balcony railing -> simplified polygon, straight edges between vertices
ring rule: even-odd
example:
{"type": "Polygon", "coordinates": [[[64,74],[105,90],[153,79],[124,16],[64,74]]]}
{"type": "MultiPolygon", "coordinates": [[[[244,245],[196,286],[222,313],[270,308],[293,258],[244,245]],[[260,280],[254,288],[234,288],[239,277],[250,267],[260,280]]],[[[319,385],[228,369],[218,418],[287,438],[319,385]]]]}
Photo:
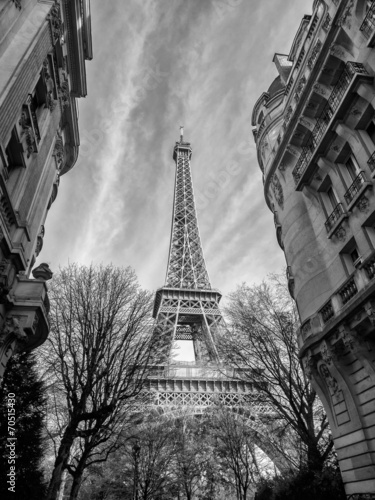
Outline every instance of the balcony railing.
{"type": "Polygon", "coordinates": [[[373,1],[370,7],[360,28],[360,31],[362,31],[365,37],[368,39],[373,31],[375,26],[375,1],[373,1]]]}
{"type": "Polygon", "coordinates": [[[343,215],[345,215],[345,212],[343,208],[342,203],[338,203],[333,211],[328,218],[325,223],[325,226],[328,234],[330,232],[336,223],[340,218],[343,215]]]}
{"type": "Polygon", "coordinates": [[[328,322],[334,315],[334,311],[333,309],[331,299],[327,304],[322,307],[319,312],[321,315],[324,323],[328,322]]]}
{"type": "Polygon", "coordinates": [[[370,157],[367,162],[368,165],[371,171],[374,172],[375,168],[375,151],[370,157]]]}
{"type": "Polygon", "coordinates": [[[363,185],[367,180],[363,171],[361,171],[350,186],[344,195],[345,200],[348,205],[350,204],[363,185]]]}
{"type": "Polygon", "coordinates": [[[298,185],[299,181],[309,165],[310,161],[325,133],[329,123],[334,114],[337,110],[345,93],[349,87],[353,79],[357,74],[368,75],[368,73],[361,63],[347,62],[345,68],[341,74],[336,85],[332,91],[327,103],[319,116],[306,145],[302,148],[302,152],[292,173],[294,178],[295,184],[298,185]]]}
{"type": "Polygon", "coordinates": [[[345,283],[345,284],[338,292],[338,293],[341,297],[343,304],[345,304],[358,293],[358,290],[354,280],[354,277],[351,277],[349,281],[345,283]]]}

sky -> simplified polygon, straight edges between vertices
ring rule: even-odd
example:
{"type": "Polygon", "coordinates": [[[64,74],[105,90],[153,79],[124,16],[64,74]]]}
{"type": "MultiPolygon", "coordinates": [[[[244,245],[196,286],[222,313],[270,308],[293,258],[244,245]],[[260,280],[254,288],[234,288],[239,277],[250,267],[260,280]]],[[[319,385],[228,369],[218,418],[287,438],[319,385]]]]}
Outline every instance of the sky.
{"type": "Polygon", "coordinates": [[[91,1],[94,59],[86,62],[88,97],[78,100],[81,147],[78,161],[72,170],[61,178],[59,193],[47,216],[43,249],[36,264],[47,262],[53,272],[70,262],[112,264],[133,267],[143,288],[154,290],[164,285],[168,255],[172,213],[175,169],[171,153],[179,136],[179,127],[184,124],[184,139],[192,144],[193,153],[191,165],[201,238],[206,262],[212,285],[226,295],[243,282],[259,284],[269,273],[282,271],[285,267],[284,255],[277,243],[272,214],[265,204],[261,172],[258,166],[251,124],[252,109],[256,101],[278,74],[272,60],[275,52],[288,53],[303,15],[311,13],[313,0],[127,0],[91,1]]]}

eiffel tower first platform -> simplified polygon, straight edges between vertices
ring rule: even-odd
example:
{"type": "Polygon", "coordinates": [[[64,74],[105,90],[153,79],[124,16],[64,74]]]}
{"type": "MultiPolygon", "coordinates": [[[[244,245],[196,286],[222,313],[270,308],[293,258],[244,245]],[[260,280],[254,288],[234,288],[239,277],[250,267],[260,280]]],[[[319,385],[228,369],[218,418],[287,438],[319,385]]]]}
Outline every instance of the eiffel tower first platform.
{"type": "Polygon", "coordinates": [[[193,413],[201,413],[219,402],[227,406],[236,407],[252,400],[256,407],[256,398],[251,383],[236,380],[234,371],[223,367],[217,347],[217,336],[225,326],[219,306],[221,294],[211,286],[202,250],[196,213],[190,163],[192,152],[191,144],[183,141],[183,129],[179,140],[174,147],[173,156],[176,168],[173,215],[169,255],[165,285],[156,292],[153,314],[155,321],[154,333],[157,337],[159,346],[156,365],[152,369],[149,377],[147,390],[152,393],[153,404],[165,413],[189,410],[193,413]],[[195,362],[175,362],[172,358],[173,344],[177,340],[193,341],[195,362]]]}

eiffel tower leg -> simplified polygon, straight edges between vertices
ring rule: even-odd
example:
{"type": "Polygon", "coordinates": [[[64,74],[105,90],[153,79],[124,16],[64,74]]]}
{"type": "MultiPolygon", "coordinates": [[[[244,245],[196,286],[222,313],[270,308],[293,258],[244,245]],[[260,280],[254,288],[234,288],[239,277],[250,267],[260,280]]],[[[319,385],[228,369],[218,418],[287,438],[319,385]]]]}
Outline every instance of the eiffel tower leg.
{"type": "Polygon", "coordinates": [[[204,319],[203,328],[205,332],[204,336],[207,349],[208,353],[209,353],[210,361],[213,361],[219,363],[220,361],[219,355],[212,335],[210,325],[208,321],[207,317],[203,308],[202,309],[202,315],[204,319]]]}

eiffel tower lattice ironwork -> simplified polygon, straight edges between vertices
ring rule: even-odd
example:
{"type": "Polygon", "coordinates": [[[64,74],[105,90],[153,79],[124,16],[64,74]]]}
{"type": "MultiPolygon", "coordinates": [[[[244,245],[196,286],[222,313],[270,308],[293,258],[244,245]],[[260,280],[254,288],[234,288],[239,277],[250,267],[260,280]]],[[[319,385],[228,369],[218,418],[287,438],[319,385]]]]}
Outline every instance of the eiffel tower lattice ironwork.
{"type": "Polygon", "coordinates": [[[197,220],[190,164],[192,153],[191,144],[183,141],[183,129],[179,140],[174,147],[173,158],[176,164],[176,170],[172,226],[168,264],[165,285],[156,292],[153,315],[155,319],[154,335],[158,337],[158,358],[148,378],[148,389],[153,395],[154,405],[162,407],[163,411],[184,409],[188,407],[196,413],[204,410],[218,402],[233,407],[241,405],[250,400],[261,412],[265,410],[261,404],[257,405],[251,383],[237,380],[233,371],[223,367],[216,344],[217,335],[224,322],[219,306],[221,293],[211,287],[202,249],[197,220]],[[178,340],[189,340],[193,342],[195,362],[174,362],[172,358],[173,343],[178,340]]]}

